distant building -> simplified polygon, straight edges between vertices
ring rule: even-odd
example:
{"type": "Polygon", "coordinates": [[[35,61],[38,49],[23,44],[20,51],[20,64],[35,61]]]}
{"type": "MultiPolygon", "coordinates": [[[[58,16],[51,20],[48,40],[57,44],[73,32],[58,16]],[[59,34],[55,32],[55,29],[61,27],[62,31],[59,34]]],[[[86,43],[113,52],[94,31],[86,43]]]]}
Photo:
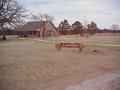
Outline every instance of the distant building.
{"type": "Polygon", "coordinates": [[[59,35],[59,33],[56,28],[51,21],[33,21],[31,22],[26,23],[23,27],[21,27],[18,31],[18,35],[21,37],[46,37],[55,36],[59,35]]]}

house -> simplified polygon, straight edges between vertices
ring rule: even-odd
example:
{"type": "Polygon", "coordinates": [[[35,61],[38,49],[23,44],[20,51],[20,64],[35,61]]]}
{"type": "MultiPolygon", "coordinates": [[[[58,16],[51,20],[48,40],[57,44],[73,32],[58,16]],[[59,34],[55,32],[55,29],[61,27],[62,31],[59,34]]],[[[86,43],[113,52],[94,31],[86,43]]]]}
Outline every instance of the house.
{"type": "Polygon", "coordinates": [[[26,23],[23,27],[21,27],[18,31],[18,35],[21,37],[46,37],[55,36],[59,35],[59,33],[56,28],[51,21],[33,21],[31,22],[26,23]]]}

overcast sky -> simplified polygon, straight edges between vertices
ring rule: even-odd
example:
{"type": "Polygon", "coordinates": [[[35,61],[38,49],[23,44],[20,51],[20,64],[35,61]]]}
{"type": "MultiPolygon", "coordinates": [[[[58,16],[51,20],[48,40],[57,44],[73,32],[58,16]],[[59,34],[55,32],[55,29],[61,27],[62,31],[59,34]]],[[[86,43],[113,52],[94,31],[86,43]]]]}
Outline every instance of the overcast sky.
{"type": "Polygon", "coordinates": [[[120,25],[120,0],[20,0],[20,1],[30,12],[34,14],[41,13],[45,13],[49,14],[55,18],[54,22],[56,26],[57,25],[62,21],[65,19],[67,19],[70,23],[71,25],[74,21],[78,20],[83,23],[87,22],[88,23],[92,22],[90,21],[95,21],[98,25],[99,28],[111,28],[111,25],[114,24],[120,25]]]}

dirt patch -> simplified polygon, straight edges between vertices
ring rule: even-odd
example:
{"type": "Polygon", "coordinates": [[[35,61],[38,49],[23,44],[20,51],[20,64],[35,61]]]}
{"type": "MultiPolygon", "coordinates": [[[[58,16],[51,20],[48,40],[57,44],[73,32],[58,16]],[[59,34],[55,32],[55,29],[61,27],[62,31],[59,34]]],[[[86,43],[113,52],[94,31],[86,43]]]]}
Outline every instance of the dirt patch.
{"type": "Polygon", "coordinates": [[[91,79],[85,81],[79,85],[69,87],[64,90],[120,90],[120,69],[119,71],[111,73],[107,73],[101,76],[91,79]]]}

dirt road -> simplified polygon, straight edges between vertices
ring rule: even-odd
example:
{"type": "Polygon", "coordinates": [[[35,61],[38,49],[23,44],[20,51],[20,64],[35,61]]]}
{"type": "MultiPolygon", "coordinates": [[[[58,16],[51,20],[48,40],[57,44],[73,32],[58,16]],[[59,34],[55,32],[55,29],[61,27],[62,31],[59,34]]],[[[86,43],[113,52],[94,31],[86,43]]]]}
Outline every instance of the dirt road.
{"type": "Polygon", "coordinates": [[[120,70],[116,71],[115,71],[111,73],[107,73],[92,79],[87,80],[82,83],[78,85],[72,86],[65,89],[66,90],[120,90],[120,70]]]}

